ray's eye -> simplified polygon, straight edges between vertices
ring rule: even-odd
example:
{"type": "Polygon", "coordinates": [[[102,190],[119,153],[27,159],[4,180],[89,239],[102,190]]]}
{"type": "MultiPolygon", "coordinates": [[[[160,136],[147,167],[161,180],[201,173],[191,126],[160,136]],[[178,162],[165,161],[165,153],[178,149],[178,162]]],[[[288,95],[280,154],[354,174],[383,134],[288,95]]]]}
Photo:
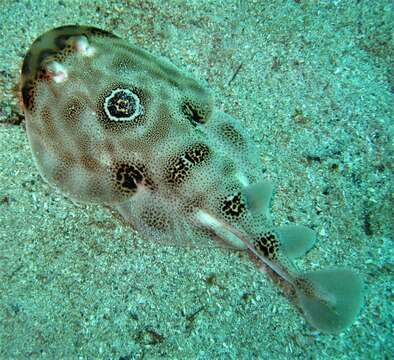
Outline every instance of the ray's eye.
{"type": "Polygon", "coordinates": [[[108,118],[113,121],[119,122],[132,121],[137,117],[143,114],[143,107],[137,94],[128,89],[120,88],[116,88],[105,98],[104,105],[104,110],[108,118]]]}

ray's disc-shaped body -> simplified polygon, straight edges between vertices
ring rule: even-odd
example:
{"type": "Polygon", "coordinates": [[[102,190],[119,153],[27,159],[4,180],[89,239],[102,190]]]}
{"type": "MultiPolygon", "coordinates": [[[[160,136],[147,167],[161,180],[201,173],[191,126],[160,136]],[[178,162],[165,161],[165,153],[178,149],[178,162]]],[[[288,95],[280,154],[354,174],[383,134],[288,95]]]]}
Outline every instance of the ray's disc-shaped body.
{"type": "Polygon", "coordinates": [[[144,237],[157,242],[184,244],[223,246],[251,252],[275,274],[294,288],[300,306],[311,324],[324,331],[339,331],[352,323],[362,304],[362,282],[349,270],[337,270],[298,274],[291,269],[289,259],[302,255],[312,247],[315,241],[315,232],[303,226],[290,225],[279,227],[272,227],[269,205],[273,186],[262,178],[263,171],[258,152],[247,131],[241,127],[237,120],[217,109],[211,92],[207,86],[167,61],[125,41],[107,31],[85,26],[64,26],[49,31],[35,40],[24,59],[21,72],[20,93],[26,118],[27,132],[34,159],[43,178],[68,197],[81,202],[107,206],[144,237]],[[341,279],[346,282],[346,286],[336,285],[341,279]]]}

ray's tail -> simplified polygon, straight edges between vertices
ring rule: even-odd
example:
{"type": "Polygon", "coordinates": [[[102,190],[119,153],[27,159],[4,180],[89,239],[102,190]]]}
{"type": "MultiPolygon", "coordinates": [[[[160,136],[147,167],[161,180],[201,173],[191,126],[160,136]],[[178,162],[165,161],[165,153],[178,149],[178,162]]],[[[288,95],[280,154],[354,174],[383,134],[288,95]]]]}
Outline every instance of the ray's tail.
{"type": "MultiPolygon", "coordinates": [[[[218,235],[235,245],[240,243],[254,255],[262,265],[258,268],[263,272],[267,268],[277,277],[293,288],[297,302],[308,322],[322,332],[333,333],[342,331],[354,322],[363,304],[363,284],[359,276],[349,269],[330,269],[313,271],[299,274],[290,270],[278,259],[272,258],[250,242],[245,234],[228,224],[203,211],[199,215],[199,220],[218,235]]],[[[291,259],[305,254],[313,245],[315,241],[315,233],[307,227],[291,225],[281,227],[274,229],[280,240],[280,252],[287,258],[291,259]]]]}
{"type": "MultiPolygon", "coordinates": [[[[360,277],[350,269],[325,269],[298,274],[290,271],[278,262],[267,258],[252,245],[248,243],[239,232],[238,235],[248,248],[264,265],[269,267],[273,272],[287,283],[294,289],[297,302],[308,322],[317,329],[327,333],[339,332],[352,324],[355,320],[363,304],[363,284],[360,277]]],[[[275,229],[280,239],[280,251],[290,259],[304,254],[312,247],[315,241],[315,234],[311,229],[301,226],[290,225],[275,229]]]]}

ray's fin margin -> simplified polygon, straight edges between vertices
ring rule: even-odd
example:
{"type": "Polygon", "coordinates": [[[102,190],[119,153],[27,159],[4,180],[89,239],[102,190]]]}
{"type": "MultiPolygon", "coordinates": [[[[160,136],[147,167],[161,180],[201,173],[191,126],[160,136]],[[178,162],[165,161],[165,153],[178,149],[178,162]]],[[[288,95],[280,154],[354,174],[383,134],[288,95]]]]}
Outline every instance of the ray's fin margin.
{"type": "Polygon", "coordinates": [[[316,328],[327,333],[337,333],[345,329],[353,323],[363,304],[363,284],[359,276],[353,272],[347,269],[333,269],[329,270],[320,270],[306,273],[299,276],[295,279],[295,288],[299,303],[308,322],[316,328]]]}
{"type": "Polygon", "coordinates": [[[246,199],[247,205],[249,209],[252,213],[261,213],[265,215],[268,215],[270,203],[272,197],[273,191],[273,186],[271,182],[267,181],[262,182],[248,185],[242,191],[246,199]]]}
{"type": "Polygon", "coordinates": [[[315,243],[316,239],[316,235],[315,231],[307,227],[300,225],[284,225],[274,229],[274,231],[277,235],[279,239],[279,249],[287,258],[292,259],[302,256],[308,251],[312,248],[315,243]]]}

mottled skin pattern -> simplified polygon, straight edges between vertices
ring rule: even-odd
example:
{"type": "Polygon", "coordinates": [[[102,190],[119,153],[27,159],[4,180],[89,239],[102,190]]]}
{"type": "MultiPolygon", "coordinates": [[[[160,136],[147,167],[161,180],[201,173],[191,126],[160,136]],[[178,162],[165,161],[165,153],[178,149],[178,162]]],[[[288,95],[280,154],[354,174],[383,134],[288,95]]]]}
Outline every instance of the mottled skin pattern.
{"type": "Polygon", "coordinates": [[[288,268],[287,258],[303,255],[313,245],[315,237],[313,231],[305,227],[292,225],[272,228],[268,207],[273,187],[262,179],[262,169],[257,151],[246,131],[241,128],[236,120],[215,108],[213,96],[207,87],[165,60],[128,43],[107,31],[85,26],[64,26],[47,32],[34,41],[25,58],[21,70],[20,93],[26,118],[27,131],[34,159],[43,178],[70,198],[81,202],[100,204],[109,208],[143,236],[152,240],[185,244],[225,246],[249,251],[274,274],[293,288],[307,319],[315,326],[327,331],[336,331],[349,325],[357,314],[360,304],[361,284],[352,272],[347,270],[309,273],[298,275],[288,268]],[[338,276],[349,281],[350,295],[335,287],[338,276]]]}
{"type": "Polygon", "coordinates": [[[65,194],[78,201],[106,204],[118,210],[131,226],[159,239],[166,235],[174,236],[192,228],[191,222],[186,223],[181,220],[191,215],[195,207],[203,207],[217,213],[218,208],[224,217],[238,219],[246,210],[239,192],[246,183],[260,179],[257,151],[232,117],[213,109],[213,96],[206,87],[165,60],[154,56],[108,33],[95,28],[67,26],[50,31],[37,39],[26,56],[22,69],[21,91],[26,114],[29,140],[41,175],[65,194]],[[158,223],[167,223],[168,234],[163,234],[164,229],[155,229],[143,220],[150,217],[146,212],[167,217],[158,223]],[[86,45],[95,50],[92,55],[86,49],[86,45]],[[231,210],[230,205],[235,206],[244,211],[231,210]]]}

